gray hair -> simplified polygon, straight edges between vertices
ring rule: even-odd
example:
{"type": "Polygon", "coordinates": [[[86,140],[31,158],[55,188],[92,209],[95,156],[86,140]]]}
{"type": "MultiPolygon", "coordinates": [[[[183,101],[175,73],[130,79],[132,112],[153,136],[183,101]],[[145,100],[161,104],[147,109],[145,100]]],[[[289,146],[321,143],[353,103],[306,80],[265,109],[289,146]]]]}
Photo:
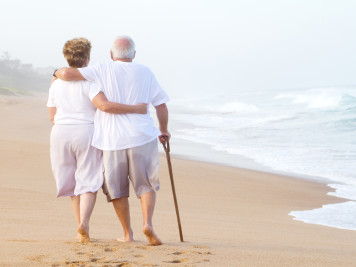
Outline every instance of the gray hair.
{"type": "Polygon", "coordinates": [[[126,59],[133,59],[135,55],[135,44],[133,40],[128,36],[122,35],[123,36],[118,36],[115,40],[112,45],[111,51],[113,56],[113,58],[126,59]],[[121,40],[127,40],[128,43],[126,44],[120,44],[117,42],[121,40]]]}

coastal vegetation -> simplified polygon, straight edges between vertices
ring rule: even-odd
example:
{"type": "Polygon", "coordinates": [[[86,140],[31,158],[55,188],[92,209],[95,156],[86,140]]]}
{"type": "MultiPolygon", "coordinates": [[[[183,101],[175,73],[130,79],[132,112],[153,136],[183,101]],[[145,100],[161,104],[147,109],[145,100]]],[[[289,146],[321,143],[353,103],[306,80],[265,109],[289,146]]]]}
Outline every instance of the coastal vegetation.
{"type": "Polygon", "coordinates": [[[51,79],[52,78],[51,73],[54,68],[50,67],[46,68],[36,68],[31,64],[23,64],[20,60],[11,58],[10,54],[8,52],[4,52],[0,57],[0,95],[29,95],[36,92],[45,92],[48,90],[51,79]]]}

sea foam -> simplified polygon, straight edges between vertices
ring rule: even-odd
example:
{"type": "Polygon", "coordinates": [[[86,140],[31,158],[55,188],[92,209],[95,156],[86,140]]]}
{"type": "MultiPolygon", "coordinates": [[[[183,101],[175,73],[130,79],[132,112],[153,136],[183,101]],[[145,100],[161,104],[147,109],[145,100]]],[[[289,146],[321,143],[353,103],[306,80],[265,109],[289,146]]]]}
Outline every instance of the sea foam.
{"type": "Polygon", "coordinates": [[[307,223],[316,224],[333,227],[341,229],[356,230],[356,201],[348,201],[343,203],[324,205],[320,208],[306,211],[293,211],[288,214],[296,218],[294,219],[299,220],[307,223]]]}

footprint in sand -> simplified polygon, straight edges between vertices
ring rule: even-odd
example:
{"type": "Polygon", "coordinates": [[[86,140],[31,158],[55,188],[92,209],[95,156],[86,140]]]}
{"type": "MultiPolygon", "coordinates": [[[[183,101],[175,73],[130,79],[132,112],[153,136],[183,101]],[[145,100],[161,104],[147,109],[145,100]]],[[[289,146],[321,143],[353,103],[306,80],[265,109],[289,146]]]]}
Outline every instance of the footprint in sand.
{"type": "Polygon", "coordinates": [[[65,261],[66,266],[67,265],[74,266],[72,265],[76,266],[80,265],[78,266],[84,265],[84,267],[87,262],[85,261],[65,261]]]}
{"type": "Polygon", "coordinates": [[[202,246],[196,245],[192,247],[194,247],[195,248],[206,249],[209,247],[205,246],[202,246]]]}
{"type": "Polygon", "coordinates": [[[203,255],[212,255],[212,253],[210,252],[205,252],[193,251],[193,253],[203,255]]]}
{"type": "Polygon", "coordinates": [[[173,252],[172,255],[181,255],[187,253],[183,251],[183,252],[176,251],[178,252],[173,252]]]}
{"type": "Polygon", "coordinates": [[[204,250],[206,251],[192,251],[193,253],[203,255],[214,255],[209,251],[207,251],[205,250],[210,248],[206,246],[202,246],[196,245],[192,247],[194,247],[195,248],[204,250]]]}
{"type": "Polygon", "coordinates": [[[187,261],[187,259],[183,258],[185,259],[177,259],[170,261],[165,261],[163,262],[170,263],[183,263],[187,261]]]}
{"type": "Polygon", "coordinates": [[[143,255],[139,254],[141,255],[132,255],[137,258],[145,257],[147,256],[143,255]]]}
{"type": "Polygon", "coordinates": [[[29,259],[30,261],[41,262],[42,262],[43,259],[49,256],[47,255],[37,255],[35,256],[26,258],[29,259]]]}
{"type": "Polygon", "coordinates": [[[106,262],[102,262],[105,264],[100,266],[108,266],[108,267],[112,265],[104,265],[107,264],[115,264],[115,266],[120,267],[129,267],[134,266],[129,262],[122,262],[108,261],[104,261],[106,262]]]}

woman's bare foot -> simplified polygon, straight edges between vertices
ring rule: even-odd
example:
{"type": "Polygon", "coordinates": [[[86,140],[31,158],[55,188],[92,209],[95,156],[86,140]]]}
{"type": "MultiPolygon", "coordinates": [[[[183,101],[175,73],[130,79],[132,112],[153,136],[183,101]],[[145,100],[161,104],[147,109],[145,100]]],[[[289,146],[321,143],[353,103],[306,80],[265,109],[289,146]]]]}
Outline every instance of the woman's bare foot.
{"type": "Polygon", "coordinates": [[[124,237],[116,239],[116,241],[123,242],[132,242],[134,241],[133,237],[133,233],[131,229],[130,233],[124,233],[124,237]]]}
{"type": "Polygon", "coordinates": [[[134,240],[132,239],[127,239],[123,237],[124,238],[117,238],[116,241],[121,242],[134,242],[134,240]]]}
{"type": "Polygon", "coordinates": [[[78,228],[78,233],[80,236],[80,241],[81,243],[85,243],[90,242],[89,234],[89,230],[88,226],[87,228],[81,225],[78,228]]]}
{"type": "Polygon", "coordinates": [[[145,225],[143,228],[143,233],[145,234],[148,241],[149,245],[158,246],[156,245],[161,245],[162,243],[158,236],[155,233],[152,227],[148,225],[145,225]]]}

